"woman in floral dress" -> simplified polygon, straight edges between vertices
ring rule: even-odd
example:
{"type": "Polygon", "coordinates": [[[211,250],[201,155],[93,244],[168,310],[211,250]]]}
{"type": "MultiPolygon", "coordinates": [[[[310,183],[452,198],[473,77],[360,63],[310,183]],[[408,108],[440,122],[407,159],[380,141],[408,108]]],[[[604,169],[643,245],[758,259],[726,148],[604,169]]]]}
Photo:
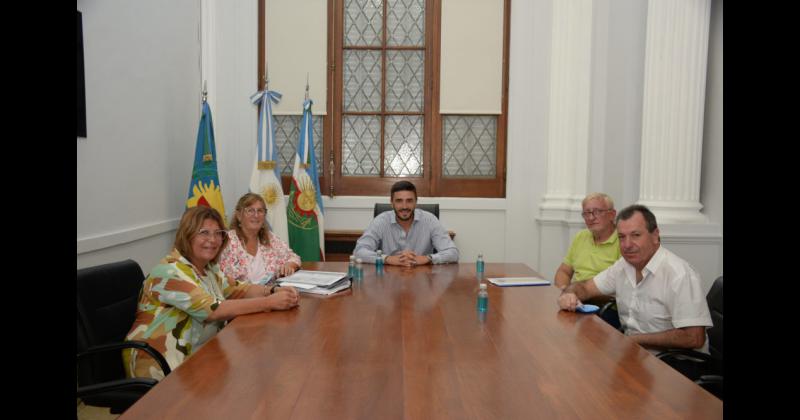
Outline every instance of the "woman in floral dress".
{"type": "Polygon", "coordinates": [[[266,225],[266,204],[260,195],[252,193],[247,193],[239,199],[234,213],[231,218],[230,225],[231,229],[227,233],[229,240],[220,257],[220,265],[226,276],[244,282],[259,284],[266,284],[269,280],[294,273],[300,267],[301,259],[281,238],[271,232],[266,225]]]}

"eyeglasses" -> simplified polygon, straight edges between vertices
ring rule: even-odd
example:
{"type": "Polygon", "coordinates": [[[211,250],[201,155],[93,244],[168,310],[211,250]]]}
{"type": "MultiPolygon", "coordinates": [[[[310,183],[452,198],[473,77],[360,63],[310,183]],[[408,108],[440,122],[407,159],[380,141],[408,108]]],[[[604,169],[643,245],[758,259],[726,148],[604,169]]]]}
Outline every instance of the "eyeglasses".
{"type": "Polygon", "coordinates": [[[250,207],[243,209],[244,213],[249,216],[251,216],[255,214],[259,215],[263,215],[266,214],[266,209],[262,208],[253,208],[250,207]]]}
{"type": "Polygon", "coordinates": [[[224,240],[226,233],[224,230],[219,230],[211,231],[207,229],[202,229],[196,234],[205,240],[211,240],[215,239],[224,240]]]}
{"type": "Polygon", "coordinates": [[[606,212],[610,211],[610,209],[595,209],[593,210],[585,211],[581,213],[583,217],[583,218],[587,218],[591,215],[595,217],[596,218],[600,216],[602,214],[606,212]]]}

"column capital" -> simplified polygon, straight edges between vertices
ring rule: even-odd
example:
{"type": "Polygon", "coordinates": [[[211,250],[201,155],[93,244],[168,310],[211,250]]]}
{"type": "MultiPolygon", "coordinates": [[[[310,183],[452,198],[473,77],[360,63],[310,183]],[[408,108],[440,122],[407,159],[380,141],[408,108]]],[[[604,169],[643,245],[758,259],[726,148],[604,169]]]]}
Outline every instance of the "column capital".
{"type": "Polygon", "coordinates": [[[647,206],[654,214],[659,224],[671,224],[675,223],[692,224],[709,223],[709,217],[699,212],[702,206],[698,201],[656,201],[638,200],[637,204],[647,206]]]}

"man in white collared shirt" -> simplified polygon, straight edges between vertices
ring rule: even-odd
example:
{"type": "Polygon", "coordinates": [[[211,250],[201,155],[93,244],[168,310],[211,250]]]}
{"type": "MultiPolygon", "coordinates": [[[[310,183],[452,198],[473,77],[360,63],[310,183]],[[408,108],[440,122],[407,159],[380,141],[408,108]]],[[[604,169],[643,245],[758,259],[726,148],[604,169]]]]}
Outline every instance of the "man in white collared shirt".
{"type": "Polygon", "coordinates": [[[686,348],[708,353],[705,328],[713,326],[699,276],[687,262],[661,246],[658,228],[654,214],[646,206],[632,205],[621,211],[617,217],[617,228],[622,258],[590,280],[572,284],[563,291],[558,300],[561,309],[573,311],[584,301],[603,294],[616,296],[620,320],[627,336],[654,353],[659,349],[686,348]]]}

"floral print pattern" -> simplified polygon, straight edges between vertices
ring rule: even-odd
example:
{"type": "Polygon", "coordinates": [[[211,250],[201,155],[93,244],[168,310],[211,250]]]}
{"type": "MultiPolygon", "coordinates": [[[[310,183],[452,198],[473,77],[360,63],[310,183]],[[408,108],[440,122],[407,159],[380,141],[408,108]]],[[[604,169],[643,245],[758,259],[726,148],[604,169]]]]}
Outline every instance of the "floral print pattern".
{"type": "MultiPolygon", "coordinates": [[[[248,282],[248,254],[245,245],[239,238],[235,230],[227,231],[230,240],[227,246],[222,252],[220,256],[219,265],[226,276],[232,279],[244,282],[248,282]]],[[[265,246],[259,242],[258,246],[259,250],[256,255],[264,258],[263,264],[268,272],[277,273],[281,267],[288,262],[292,262],[299,266],[301,263],[300,257],[279,237],[269,231],[269,246],[265,246]]]]}

